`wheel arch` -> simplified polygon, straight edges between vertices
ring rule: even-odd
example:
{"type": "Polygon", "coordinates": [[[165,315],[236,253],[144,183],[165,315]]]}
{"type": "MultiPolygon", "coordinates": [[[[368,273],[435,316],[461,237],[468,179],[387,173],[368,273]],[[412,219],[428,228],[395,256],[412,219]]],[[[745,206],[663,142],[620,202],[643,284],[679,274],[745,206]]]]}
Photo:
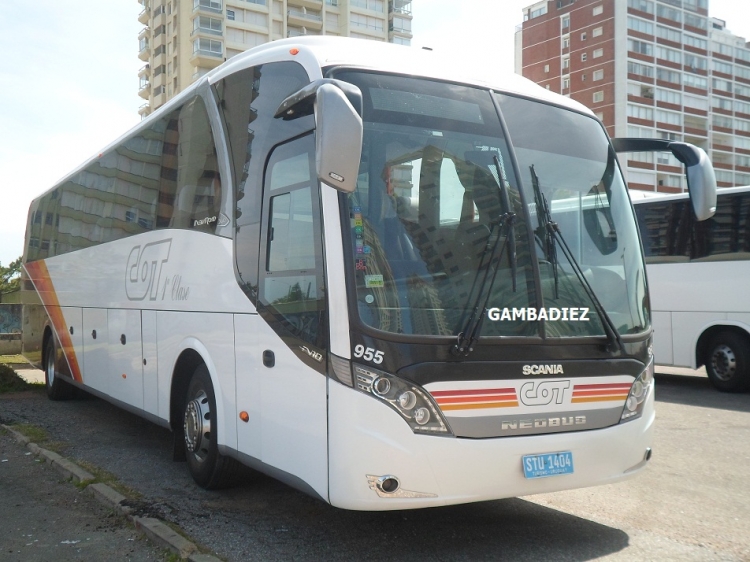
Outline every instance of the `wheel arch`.
{"type": "Polygon", "coordinates": [[[698,368],[706,364],[706,356],[709,344],[716,335],[722,332],[731,332],[743,337],[750,345],[750,326],[740,322],[726,321],[728,322],[716,323],[704,328],[695,345],[695,364],[698,368]]]}
{"type": "Polygon", "coordinates": [[[181,351],[177,355],[172,372],[170,387],[169,414],[170,428],[174,431],[181,429],[182,423],[182,417],[181,406],[185,398],[189,382],[196,368],[201,364],[205,365],[208,371],[217,405],[217,415],[224,415],[224,399],[217,369],[208,350],[202,342],[195,338],[186,338],[180,347],[181,351]]]}

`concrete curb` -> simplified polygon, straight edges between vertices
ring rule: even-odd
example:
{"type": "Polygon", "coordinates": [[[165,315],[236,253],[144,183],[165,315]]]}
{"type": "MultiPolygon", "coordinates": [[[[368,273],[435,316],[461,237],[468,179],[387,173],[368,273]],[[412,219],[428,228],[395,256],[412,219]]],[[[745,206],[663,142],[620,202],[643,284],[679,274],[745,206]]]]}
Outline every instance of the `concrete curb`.
{"type": "Polygon", "coordinates": [[[35,455],[45,460],[67,479],[76,481],[85,485],[85,489],[101,502],[127,518],[134,523],[135,527],[157,545],[170,550],[185,560],[192,562],[222,562],[219,558],[212,555],[199,553],[197,546],[160,520],[153,518],[133,516],[131,508],[123,504],[127,498],[106,484],[94,482],[95,477],[90,473],[69,460],[54,452],[45,449],[32,442],[28,438],[11,427],[1,423],[0,426],[11,434],[17,442],[25,446],[35,455]]]}

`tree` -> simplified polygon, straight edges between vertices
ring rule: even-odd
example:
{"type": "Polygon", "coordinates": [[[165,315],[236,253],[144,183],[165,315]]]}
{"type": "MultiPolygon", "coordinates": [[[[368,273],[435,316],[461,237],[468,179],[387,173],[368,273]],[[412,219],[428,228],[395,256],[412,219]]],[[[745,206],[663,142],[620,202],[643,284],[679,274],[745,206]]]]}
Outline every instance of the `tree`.
{"type": "Polygon", "coordinates": [[[6,267],[0,263],[0,303],[2,300],[2,294],[12,292],[20,288],[20,274],[22,259],[20,256],[19,258],[12,262],[6,267]]]}

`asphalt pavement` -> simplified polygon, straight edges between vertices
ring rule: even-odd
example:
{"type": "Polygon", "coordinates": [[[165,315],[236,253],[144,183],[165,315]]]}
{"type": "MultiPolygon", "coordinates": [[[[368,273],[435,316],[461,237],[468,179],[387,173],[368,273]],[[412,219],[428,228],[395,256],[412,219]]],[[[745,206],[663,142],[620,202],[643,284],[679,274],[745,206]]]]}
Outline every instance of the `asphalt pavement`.
{"type": "MultiPolygon", "coordinates": [[[[120,481],[141,494],[150,514],[179,527],[194,541],[228,561],[311,560],[411,560],[418,561],[535,560],[680,561],[750,561],[750,489],[746,486],[750,454],[750,395],[730,395],[716,392],[703,373],[679,369],[657,368],[657,420],[653,459],[642,475],[621,484],[558,493],[426,510],[372,513],[340,511],[262,475],[250,473],[246,481],[234,489],[208,493],[194,485],[183,463],[171,462],[171,438],[168,431],[92,397],[52,403],[39,391],[0,396],[0,422],[41,425],[54,441],[64,443],[64,455],[74,460],[84,460],[114,473],[120,481]]],[[[29,521],[48,512],[41,500],[35,498],[36,513],[25,516],[29,521]]],[[[8,510],[0,503],[0,520],[8,510]]],[[[76,488],[57,479],[57,486],[76,488]]],[[[0,545],[8,542],[0,533],[0,545]]]]}
{"type": "Polygon", "coordinates": [[[166,551],[153,546],[123,517],[99,502],[92,495],[81,490],[72,483],[64,481],[64,477],[48,463],[44,462],[12,437],[10,433],[0,429],[0,545],[0,561],[38,561],[42,562],[123,560],[132,561],[161,561],[167,559],[166,551]]]}

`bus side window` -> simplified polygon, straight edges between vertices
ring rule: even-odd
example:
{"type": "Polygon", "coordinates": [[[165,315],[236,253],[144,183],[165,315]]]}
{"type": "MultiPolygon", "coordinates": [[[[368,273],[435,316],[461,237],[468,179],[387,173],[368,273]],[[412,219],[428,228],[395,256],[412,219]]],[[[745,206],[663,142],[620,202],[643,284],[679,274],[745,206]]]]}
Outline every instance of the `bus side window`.
{"type": "Polygon", "coordinates": [[[636,213],[641,234],[645,257],[647,263],[656,263],[689,261],[691,253],[691,243],[692,211],[688,200],[672,201],[640,204],[636,206],[636,213]]]}
{"type": "Polygon", "coordinates": [[[708,220],[695,222],[693,249],[693,259],[698,260],[706,259],[717,260],[747,259],[750,254],[750,193],[744,193],[729,195],[720,193],[717,202],[717,207],[714,216],[708,220]]]}
{"type": "Polygon", "coordinates": [[[180,109],[177,120],[178,131],[176,192],[170,226],[174,228],[193,229],[208,232],[214,232],[218,222],[218,211],[221,200],[221,185],[218,169],[215,145],[204,103],[200,97],[195,97],[180,109]]]}
{"type": "Polygon", "coordinates": [[[294,141],[279,146],[270,154],[264,186],[264,212],[263,229],[265,241],[261,250],[263,265],[261,275],[260,300],[272,317],[283,326],[284,330],[305,341],[321,347],[324,343],[323,317],[325,306],[323,287],[322,241],[314,155],[314,136],[308,135],[294,141]]]}
{"type": "MultiPolygon", "coordinates": [[[[273,117],[281,101],[311,81],[304,68],[296,62],[286,61],[265,64],[249,68],[227,76],[214,86],[214,90],[225,131],[230,154],[233,186],[225,185],[223,189],[232,189],[236,203],[234,220],[235,228],[235,256],[240,285],[254,303],[257,297],[261,201],[261,182],[268,152],[281,141],[303,134],[315,127],[313,115],[287,121],[273,117]]],[[[222,182],[228,185],[228,179],[222,182]]]]}

